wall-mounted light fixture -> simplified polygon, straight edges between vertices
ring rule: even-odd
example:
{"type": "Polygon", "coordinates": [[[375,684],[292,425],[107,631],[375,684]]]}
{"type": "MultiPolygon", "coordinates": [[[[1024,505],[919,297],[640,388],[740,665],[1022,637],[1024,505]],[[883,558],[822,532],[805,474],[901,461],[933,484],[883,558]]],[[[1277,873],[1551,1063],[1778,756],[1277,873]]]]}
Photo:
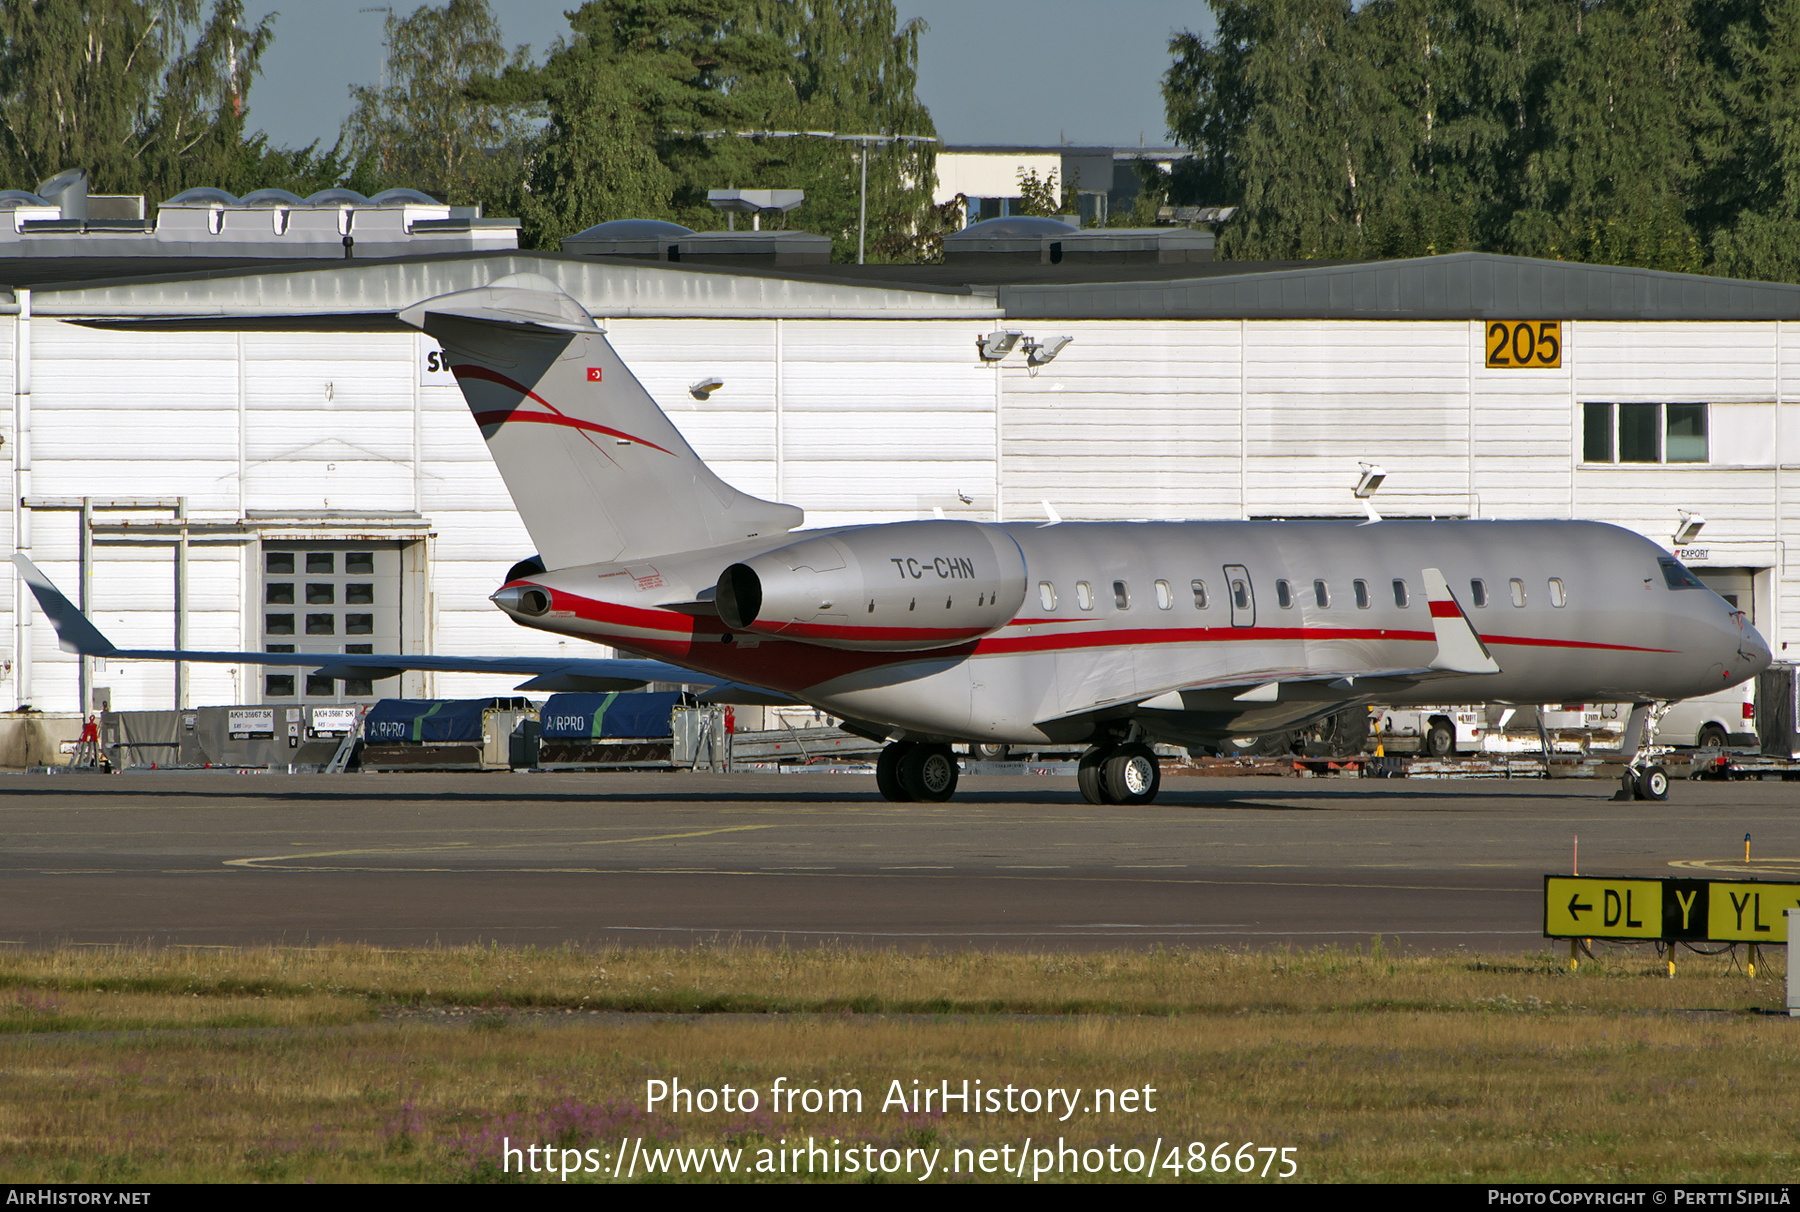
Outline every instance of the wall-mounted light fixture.
{"type": "Polygon", "coordinates": [[[688,389],[693,398],[700,401],[706,401],[713,392],[721,389],[724,385],[724,380],[715,376],[709,376],[690,385],[688,389]]]}

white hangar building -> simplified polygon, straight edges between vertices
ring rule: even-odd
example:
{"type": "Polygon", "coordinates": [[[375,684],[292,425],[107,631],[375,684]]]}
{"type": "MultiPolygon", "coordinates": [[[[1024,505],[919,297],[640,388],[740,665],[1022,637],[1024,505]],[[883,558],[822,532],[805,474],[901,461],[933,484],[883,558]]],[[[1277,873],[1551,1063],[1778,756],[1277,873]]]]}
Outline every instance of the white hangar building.
{"type": "MultiPolygon", "coordinates": [[[[247,264],[145,259],[0,259],[0,437],[15,493],[0,525],[124,647],[550,654],[561,641],[513,626],[486,599],[531,545],[460,397],[429,341],[392,318],[416,301],[520,271],[552,277],[598,317],[621,354],[702,455],[744,491],[804,506],[809,525],[946,516],[988,519],[1110,519],[1363,516],[1351,493],[1365,462],[1388,473],[1373,502],[1385,517],[1598,518],[1672,545],[1683,522],[1705,521],[1680,554],[1749,611],[1781,655],[1800,611],[1800,576],[1785,563],[1799,488],[1800,288],[1471,254],[1384,263],[1290,266],[1160,260],[1154,246],[1057,259],[1058,232],[1044,228],[1040,256],[1010,231],[1005,254],[937,266],[780,268],[497,252],[247,264]],[[996,329],[1022,334],[1005,358],[982,359],[976,341],[996,329]],[[1047,364],[1028,365],[1027,343],[1074,338],[1047,364]]],[[[112,709],[499,694],[517,679],[418,673],[371,687],[240,666],[94,662],[88,692],[112,709]]],[[[81,662],[61,651],[9,566],[0,701],[58,713],[82,709],[81,662]]]]}

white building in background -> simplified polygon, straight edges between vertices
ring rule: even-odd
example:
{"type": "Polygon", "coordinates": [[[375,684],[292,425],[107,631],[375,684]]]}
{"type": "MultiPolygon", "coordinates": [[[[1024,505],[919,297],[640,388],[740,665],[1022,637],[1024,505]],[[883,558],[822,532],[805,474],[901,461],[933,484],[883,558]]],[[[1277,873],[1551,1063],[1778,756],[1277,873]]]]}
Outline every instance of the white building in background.
{"type": "Polygon", "coordinates": [[[1044,183],[1054,177],[1060,192],[1073,187],[1079,196],[1078,216],[1082,226],[1104,225],[1109,215],[1130,208],[1139,188],[1136,162],[1145,160],[1167,174],[1176,161],[1192,155],[1187,149],[1170,147],[1115,148],[1106,146],[944,145],[938,149],[935,160],[936,182],[933,203],[940,206],[961,194],[970,200],[964,218],[969,223],[1016,214],[1022,195],[1020,180],[1028,172],[1044,183]]]}
{"type": "MultiPolygon", "coordinates": [[[[1384,516],[1590,518],[1622,524],[1670,546],[1685,513],[1706,519],[1681,555],[1747,609],[1781,657],[1800,609],[1800,573],[1785,563],[1799,485],[1800,288],[1467,254],[1421,260],[1307,268],[1212,265],[839,266],[791,272],[509,253],[302,263],[90,280],[65,263],[0,263],[16,286],[0,294],[0,432],[16,491],[0,527],[73,596],[83,582],[94,621],[121,646],[339,652],[552,653],[562,641],[514,626],[486,601],[512,564],[533,552],[466,408],[430,341],[391,318],[410,303],[521,271],[553,277],[597,316],[621,354],[705,459],[742,490],[805,507],[808,526],[945,515],[978,519],[1109,519],[1363,516],[1351,493],[1363,462],[1388,471],[1375,503],[1384,516]],[[1046,366],[980,359],[975,341],[996,328],[1073,340],[1046,366]]],[[[396,682],[316,685],[247,665],[187,667],[182,706],[505,693],[517,678],[411,673],[396,682]]],[[[79,709],[81,676],[15,579],[6,596],[0,699],[54,712],[79,709]]],[[[177,672],[165,663],[95,662],[91,692],[117,710],[175,706],[177,672]]]]}

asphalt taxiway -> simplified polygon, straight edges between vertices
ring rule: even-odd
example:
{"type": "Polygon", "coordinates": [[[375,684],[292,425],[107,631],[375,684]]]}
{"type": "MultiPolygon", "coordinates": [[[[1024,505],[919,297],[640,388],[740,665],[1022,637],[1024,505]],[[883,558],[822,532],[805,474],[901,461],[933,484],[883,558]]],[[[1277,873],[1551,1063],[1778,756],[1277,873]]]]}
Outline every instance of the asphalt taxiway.
{"type": "Polygon", "coordinates": [[[1520,952],[1541,949],[1542,875],[1570,871],[1577,837],[1583,874],[1746,872],[1782,879],[1800,871],[1800,783],[1675,784],[1669,802],[1612,802],[1610,782],[1167,778],[1159,802],[1140,808],[1092,808],[1067,778],[969,778],[951,804],[898,806],[879,800],[869,775],[717,775],[674,773],[303,776],[204,774],[0,776],[0,942],[21,945],[144,943],[184,946],[353,941],[392,946],[492,942],[551,945],[684,944],[710,939],[864,946],[1042,950],[1165,946],[1366,944],[1375,934],[1404,949],[1520,952]]]}

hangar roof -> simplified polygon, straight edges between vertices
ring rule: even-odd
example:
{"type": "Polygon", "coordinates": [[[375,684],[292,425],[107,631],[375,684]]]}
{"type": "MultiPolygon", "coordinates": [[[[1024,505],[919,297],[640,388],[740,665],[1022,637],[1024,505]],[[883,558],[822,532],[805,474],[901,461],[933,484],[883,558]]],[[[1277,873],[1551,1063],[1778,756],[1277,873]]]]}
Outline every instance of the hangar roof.
{"type": "Polygon", "coordinates": [[[1009,319],[1398,319],[1753,320],[1800,319],[1800,286],[1479,253],[1459,253],[1420,258],[1369,262],[1233,262],[1148,266],[832,266],[828,272],[838,280],[889,280],[911,284],[961,282],[991,286],[1009,319]]]}
{"type": "MultiPolygon", "coordinates": [[[[677,316],[732,318],[996,318],[999,314],[991,291],[886,282],[850,283],[809,280],[781,273],[721,273],[708,268],[629,261],[611,262],[568,255],[507,252],[414,256],[381,260],[293,261],[197,269],[185,261],[119,267],[139,269],[136,275],[33,284],[31,310],[36,315],[109,321],[226,325],[292,321],[327,327],[399,326],[393,314],[424,299],[485,284],[502,275],[529,272],[553,278],[598,317],[677,316]]],[[[35,282],[14,272],[12,281],[35,282]]],[[[0,273],[17,268],[0,264],[0,273]]]]}
{"type": "Polygon", "coordinates": [[[790,270],[597,260],[564,254],[508,252],[425,255],[380,260],[238,263],[182,260],[0,263],[0,282],[32,284],[34,314],[152,322],[273,322],[282,317],[309,324],[385,325],[397,311],[424,298],[485,283],[506,273],[535,272],[558,281],[598,316],[707,316],[723,318],[1349,319],[1800,320],[1800,286],[1472,253],[1379,262],[1221,262],[1160,265],[833,265],[790,270]]]}

